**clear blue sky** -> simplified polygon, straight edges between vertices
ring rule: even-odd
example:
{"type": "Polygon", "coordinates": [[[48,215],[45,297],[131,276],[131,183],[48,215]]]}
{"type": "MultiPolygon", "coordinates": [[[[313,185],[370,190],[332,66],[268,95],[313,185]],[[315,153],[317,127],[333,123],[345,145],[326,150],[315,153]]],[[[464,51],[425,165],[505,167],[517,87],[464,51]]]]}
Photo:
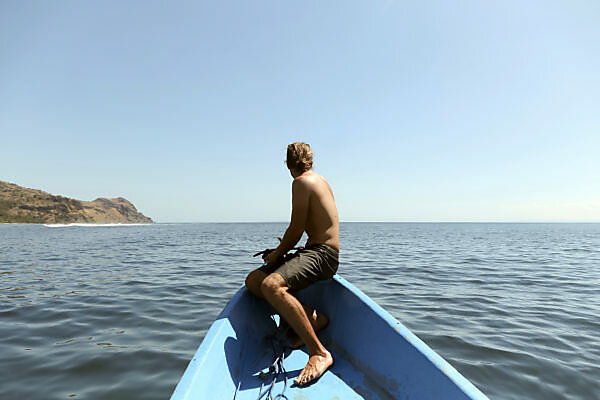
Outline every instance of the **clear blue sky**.
{"type": "Polygon", "coordinates": [[[83,200],[124,196],[157,222],[244,221],[284,221],[289,218],[291,179],[283,164],[287,143],[306,140],[314,148],[316,172],[325,175],[334,189],[342,221],[600,221],[600,1],[348,1],[344,2],[230,1],[199,2],[161,1],[6,1],[0,2],[0,179],[83,200]]]}

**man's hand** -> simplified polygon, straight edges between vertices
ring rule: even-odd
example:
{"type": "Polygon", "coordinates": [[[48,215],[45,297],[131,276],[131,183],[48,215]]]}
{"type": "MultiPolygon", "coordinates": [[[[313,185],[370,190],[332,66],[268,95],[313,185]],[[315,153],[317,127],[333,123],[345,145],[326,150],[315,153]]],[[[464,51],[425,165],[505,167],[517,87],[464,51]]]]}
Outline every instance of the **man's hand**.
{"type": "Polygon", "coordinates": [[[281,257],[281,256],[278,252],[273,250],[274,251],[267,252],[263,255],[263,259],[267,265],[272,265],[278,262],[281,257]]]}
{"type": "Polygon", "coordinates": [[[262,257],[260,257],[264,259],[266,255],[273,251],[275,249],[267,249],[260,251],[254,254],[253,257],[258,257],[256,256],[262,255],[262,257]]]}

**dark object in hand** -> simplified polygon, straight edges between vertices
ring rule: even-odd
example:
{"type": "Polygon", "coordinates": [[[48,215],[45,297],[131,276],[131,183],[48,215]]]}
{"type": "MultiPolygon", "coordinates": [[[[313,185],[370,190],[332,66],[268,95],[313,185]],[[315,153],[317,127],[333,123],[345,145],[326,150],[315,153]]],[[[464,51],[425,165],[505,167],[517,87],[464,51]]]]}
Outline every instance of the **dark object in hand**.
{"type": "MultiPolygon", "coordinates": [[[[253,257],[255,257],[259,255],[262,255],[263,260],[269,254],[276,249],[265,249],[265,250],[258,252],[253,255],[253,257]]],[[[282,240],[282,238],[280,237],[276,237],[274,238],[278,239],[280,243],[282,240]]]]}
{"type": "Polygon", "coordinates": [[[261,255],[263,259],[269,254],[275,250],[273,249],[266,249],[264,250],[256,253],[252,256],[255,257],[261,255]]]}
{"type": "MultiPolygon", "coordinates": [[[[266,249],[264,250],[256,253],[252,256],[255,257],[261,255],[262,255],[262,259],[264,260],[268,255],[269,254],[275,250],[276,249],[266,249]]],[[[295,247],[290,250],[299,250],[303,249],[303,247],[295,247]]],[[[288,255],[287,253],[281,257],[285,259],[288,255]]],[[[276,237],[281,243],[282,239],[281,237],[276,237]]]]}

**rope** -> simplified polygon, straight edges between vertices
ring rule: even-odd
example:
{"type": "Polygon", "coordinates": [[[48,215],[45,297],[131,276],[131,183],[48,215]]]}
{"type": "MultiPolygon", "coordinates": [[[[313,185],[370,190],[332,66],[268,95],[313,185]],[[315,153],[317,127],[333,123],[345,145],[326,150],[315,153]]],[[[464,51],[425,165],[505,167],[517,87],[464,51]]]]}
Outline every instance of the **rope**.
{"type": "MultiPolygon", "coordinates": [[[[268,372],[260,372],[259,376],[262,380],[257,400],[261,400],[262,397],[266,395],[265,400],[289,400],[285,394],[284,394],[287,388],[287,372],[284,366],[285,357],[285,353],[287,345],[287,341],[285,337],[285,331],[282,323],[280,323],[276,333],[267,337],[267,339],[270,343],[273,351],[274,362],[269,367],[268,372]],[[273,395],[273,390],[278,378],[282,374],[284,386],[282,392],[274,396],[273,395]],[[269,377],[272,376],[271,381],[263,392],[264,383],[271,378],[269,377]]],[[[275,321],[273,316],[271,316],[272,320],[275,321]]]]}
{"type": "MultiPolygon", "coordinates": [[[[258,376],[262,380],[257,400],[261,400],[266,395],[265,400],[289,400],[285,394],[288,384],[287,372],[284,366],[285,357],[285,353],[288,348],[286,334],[287,329],[290,329],[283,320],[278,327],[275,334],[265,337],[270,343],[273,353],[274,362],[269,367],[267,372],[261,371],[258,376]],[[273,391],[279,375],[283,375],[283,390],[278,394],[273,397],[273,391]],[[265,383],[270,380],[266,386],[265,383]]],[[[242,383],[240,379],[234,393],[233,400],[236,400],[237,394],[242,383]]],[[[275,324],[276,322],[274,318],[271,314],[271,318],[275,324]]]]}

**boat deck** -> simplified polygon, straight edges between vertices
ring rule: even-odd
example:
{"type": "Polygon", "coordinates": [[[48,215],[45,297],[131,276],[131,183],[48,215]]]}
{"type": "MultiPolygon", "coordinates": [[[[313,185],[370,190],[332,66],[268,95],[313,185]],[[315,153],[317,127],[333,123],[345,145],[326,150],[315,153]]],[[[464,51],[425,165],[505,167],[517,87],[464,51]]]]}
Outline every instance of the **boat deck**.
{"type": "MultiPolygon", "coordinates": [[[[360,369],[344,350],[335,345],[327,334],[327,328],[318,335],[324,345],[328,348],[334,358],[334,364],[318,381],[303,387],[293,386],[293,381],[300,373],[308,361],[309,356],[305,347],[286,351],[284,362],[287,380],[284,385],[283,375],[279,375],[271,392],[273,396],[282,393],[290,400],[319,399],[398,399],[382,386],[388,380],[380,381],[384,377],[379,377],[368,374],[364,369],[360,369]]],[[[244,371],[240,371],[238,392],[235,398],[237,400],[257,400],[261,391],[265,394],[268,384],[272,381],[273,373],[264,378],[259,377],[261,371],[267,374],[269,365],[273,364],[274,356],[271,344],[266,339],[261,353],[244,361],[245,367],[244,371]]]]}

